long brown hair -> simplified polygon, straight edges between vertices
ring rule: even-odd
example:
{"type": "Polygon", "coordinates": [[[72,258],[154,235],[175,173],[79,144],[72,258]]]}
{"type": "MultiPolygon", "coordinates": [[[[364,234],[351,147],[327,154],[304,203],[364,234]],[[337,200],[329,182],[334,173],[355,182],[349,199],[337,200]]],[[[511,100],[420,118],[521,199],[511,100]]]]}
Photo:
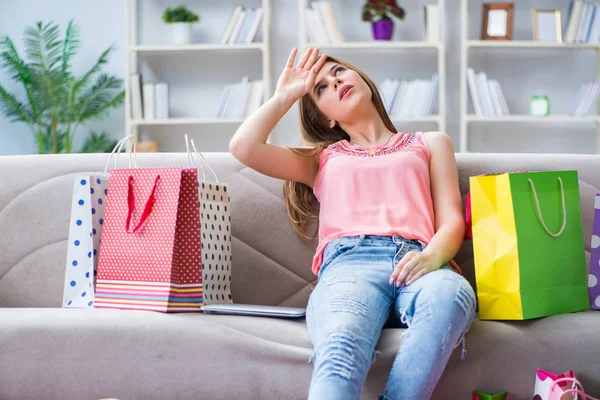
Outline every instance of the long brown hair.
{"type": "MultiPolygon", "coordinates": [[[[334,128],[329,127],[326,117],[319,109],[309,94],[305,94],[300,100],[299,107],[300,124],[302,141],[308,144],[308,147],[286,147],[297,154],[305,156],[313,156],[319,153],[331,144],[344,139],[350,140],[350,136],[336,124],[334,128]]],[[[301,239],[306,242],[316,238],[318,230],[311,237],[306,232],[309,219],[316,219],[318,225],[318,211],[315,206],[317,202],[311,187],[301,182],[287,181],[283,185],[283,194],[287,212],[293,227],[301,239]]],[[[376,84],[364,73],[351,64],[328,56],[326,62],[334,62],[357,72],[370,88],[372,93],[372,101],[386,128],[395,133],[397,132],[388,115],[376,84]]]]}

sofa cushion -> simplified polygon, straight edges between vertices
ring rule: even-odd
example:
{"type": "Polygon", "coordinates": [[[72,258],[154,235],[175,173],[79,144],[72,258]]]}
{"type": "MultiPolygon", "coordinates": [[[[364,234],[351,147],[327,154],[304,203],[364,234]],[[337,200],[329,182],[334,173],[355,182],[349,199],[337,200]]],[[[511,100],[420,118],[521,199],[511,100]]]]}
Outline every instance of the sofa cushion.
{"type": "MultiPolygon", "coordinates": [[[[104,397],[158,399],[237,399],[242,397],[249,399],[306,399],[313,366],[308,361],[313,352],[304,319],[284,319],[242,316],[184,314],[168,314],[140,311],[97,309],[27,308],[2,308],[0,312],[0,398],[36,399],[41,398],[80,399],[97,399],[104,397]]],[[[434,399],[466,399],[474,388],[497,393],[507,389],[515,399],[531,399],[536,368],[559,372],[573,368],[589,393],[600,394],[600,367],[598,330],[600,313],[590,311],[529,321],[507,322],[475,321],[467,337],[467,356],[465,361],[460,361],[460,348],[456,349],[434,395],[434,399]]],[[[380,351],[369,373],[362,399],[373,399],[383,391],[395,356],[402,341],[403,330],[388,325],[383,331],[376,349],[380,351]]]]}
{"type": "MultiPolygon", "coordinates": [[[[62,299],[72,185],[75,174],[103,171],[108,154],[72,154],[66,155],[0,156],[0,171],[11,171],[0,175],[0,226],[4,227],[0,232],[0,307],[60,307],[62,299]]],[[[229,153],[203,153],[221,181],[230,184],[232,231],[232,293],[234,302],[305,307],[316,278],[310,270],[311,261],[316,249],[316,240],[306,245],[298,238],[286,214],[282,191],[282,181],[261,174],[243,165],[229,153]]],[[[600,157],[592,155],[500,154],[457,154],[461,194],[466,197],[469,177],[475,175],[520,170],[577,170],[579,175],[586,250],[589,251],[595,194],[600,192],[600,157]]],[[[138,166],[187,166],[187,155],[180,153],[138,154],[138,166]]],[[[456,258],[468,280],[475,286],[471,241],[467,240],[456,258]]],[[[308,229],[313,233],[316,226],[312,220],[308,229]]]]}

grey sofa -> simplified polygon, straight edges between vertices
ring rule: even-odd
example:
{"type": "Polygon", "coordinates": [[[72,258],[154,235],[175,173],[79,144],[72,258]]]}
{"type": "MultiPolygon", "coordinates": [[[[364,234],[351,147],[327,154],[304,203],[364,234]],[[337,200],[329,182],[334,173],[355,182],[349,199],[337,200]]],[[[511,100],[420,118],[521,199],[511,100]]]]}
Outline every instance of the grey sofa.
{"type": "MultiPolygon", "coordinates": [[[[0,344],[0,399],[98,399],[104,397],[127,399],[305,399],[313,366],[307,361],[313,352],[304,321],[249,317],[191,314],[166,314],[150,312],[97,309],[61,309],[72,183],[74,173],[102,171],[107,155],[0,156],[0,344]]],[[[461,363],[457,348],[434,394],[433,399],[470,399],[473,388],[493,393],[506,390],[512,393],[511,400],[531,399],[536,367],[558,372],[573,368],[589,392],[600,397],[600,312],[591,311],[522,322],[475,321],[467,338],[468,357],[461,363]]],[[[231,184],[233,248],[233,294],[235,302],[304,307],[316,281],[309,268],[316,244],[305,245],[297,238],[287,218],[282,197],[281,182],[248,169],[228,153],[209,153],[205,155],[223,182],[231,184]]],[[[600,156],[458,154],[462,195],[468,191],[468,176],[484,173],[518,170],[577,169],[579,173],[586,242],[589,250],[594,196],[600,189],[600,156]]],[[[383,390],[393,360],[402,341],[401,329],[386,326],[378,346],[380,353],[368,376],[362,398],[373,399],[383,390]]],[[[139,154],[138,166],[187,165],[185,154],[139,154]]],[[[457,258],[470,282],[474,285],[471,243],[467,240],[457,258]]]]}

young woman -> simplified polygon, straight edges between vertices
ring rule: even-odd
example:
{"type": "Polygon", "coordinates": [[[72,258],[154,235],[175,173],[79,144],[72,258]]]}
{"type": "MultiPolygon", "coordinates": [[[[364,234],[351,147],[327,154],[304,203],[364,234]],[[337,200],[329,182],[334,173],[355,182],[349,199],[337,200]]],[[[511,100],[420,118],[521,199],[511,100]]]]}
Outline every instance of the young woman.
{"type": "Polygon", "coordinates": [[[318,245],[311,268],[319,280],[309,299],[306,318],[309,335],[315,349],[309,399],[343,400],[358,399],[376,352],[375,347],[386,322],[409,328],[394,362],[382,399],[426,399],[430,397],[454,349],[462,342],[464,359],[464,336],[471,324],[475,310],[475,294],[452,260],[463,242],[464,226],[458,182],[458,175],[452,142],[446,134],[438,132],[416,133],[398,133],[391,122],[373,81],[353,66],[309,48],[294,67],[297,49],[293,49],[272,97],[242,124],[230,143],[231,153],[247,166],[267,175],[285,180],[284,195],[291,222],[303,241],[312,239],[305,232],[309,218],[319,218],[318,245]],[[265,143],[272,129],[298,99],[302,137],[309,147],[285,148],[265,143]]]}

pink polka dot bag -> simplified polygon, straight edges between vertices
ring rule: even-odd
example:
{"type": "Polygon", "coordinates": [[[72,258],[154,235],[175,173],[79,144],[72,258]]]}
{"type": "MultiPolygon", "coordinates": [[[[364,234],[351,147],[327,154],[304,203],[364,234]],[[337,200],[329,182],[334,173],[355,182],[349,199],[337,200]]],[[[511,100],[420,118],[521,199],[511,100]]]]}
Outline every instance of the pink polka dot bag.
{"type": "Polygon", "coordinates": [[[166,167],[162,168],[133,168],[113,170],[109,179],[103,230],[100,246],[95,307],[166,312],[199,312],[203,301],[200,237],[200,220],[197,168],[166,167]]]}

